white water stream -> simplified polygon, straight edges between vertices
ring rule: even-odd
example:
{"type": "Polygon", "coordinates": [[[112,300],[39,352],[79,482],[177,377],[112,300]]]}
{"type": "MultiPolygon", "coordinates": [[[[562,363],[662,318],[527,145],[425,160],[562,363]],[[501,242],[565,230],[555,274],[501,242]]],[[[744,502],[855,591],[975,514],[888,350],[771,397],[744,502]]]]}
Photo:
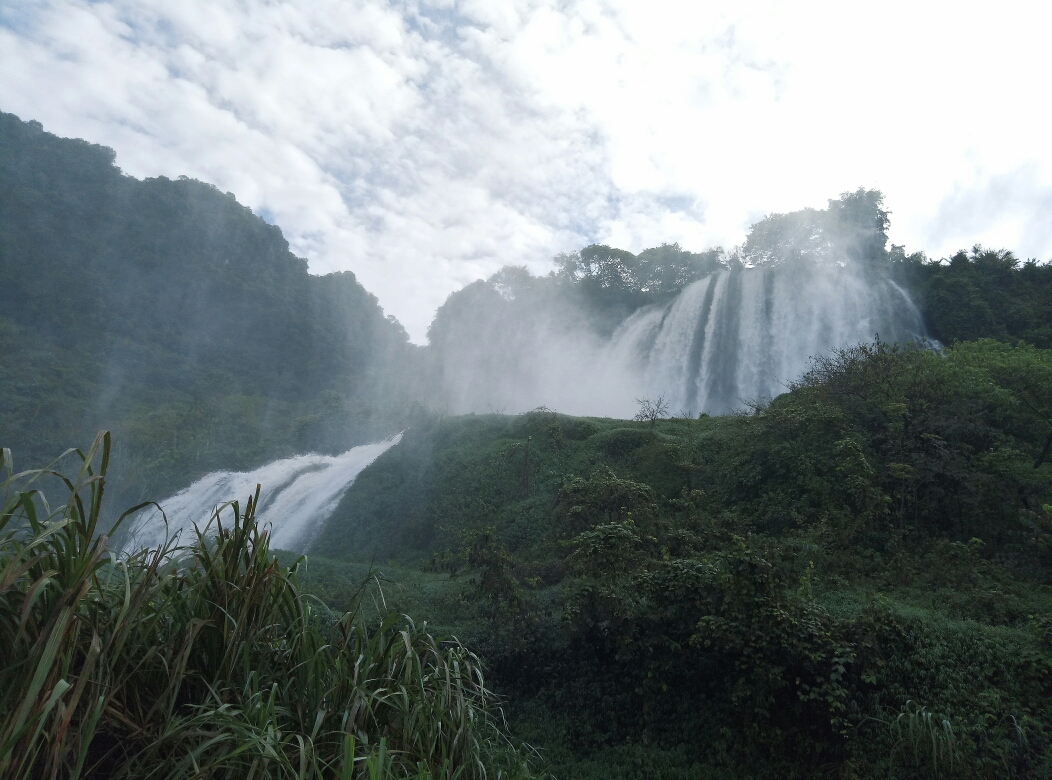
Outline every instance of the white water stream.
{"type": "MultiPolygon", "coordinates": [[[[338,456],[311,454],[275,461],[250,472],[213,472],[160,503],[167,518],[167,528],[160,512],[153,508],[144,509],[134,520],[131,531],[124,544],[125,551],[163,544],[167,535],[179,533],[183,544],[192,541],[194,524],[203,528],[219,504],[238,499],[243,510],[247,498],[254,493],[257,484],[261,485],[260,504],[256,515],[260,525],[271,526],[271,547],[301,552],[307,548],[360,472],[401,439],[399,434],[385,441],[356,447],[338,456]]],[[[233,517],[228,509],[220,516],[224,519],[233,517]]]]}

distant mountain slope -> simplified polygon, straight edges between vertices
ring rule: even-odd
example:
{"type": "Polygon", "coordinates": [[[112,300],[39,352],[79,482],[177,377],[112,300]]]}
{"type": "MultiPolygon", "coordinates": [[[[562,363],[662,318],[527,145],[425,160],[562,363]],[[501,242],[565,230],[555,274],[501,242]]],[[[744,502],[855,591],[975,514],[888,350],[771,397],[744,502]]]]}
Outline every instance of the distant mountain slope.
{"type": "Polygon", "coordinates": [[[18,453],[22,464],[55,455],[71,442],[86,441],[101,426],[123,431],[118,440],[143,453],[145,484],[160,487],[211,467],[240,467],[296,449],[337,449],[392,426],[390,410],[408,405],[417,351],[398,322],[387,316],[351,273],[310,276],[305,261],[292,255],[280,231],[213,186],[187,178],[137,180],[120,172],[111,149],[46,133],[39,124],[0,113],[0,440],[18,453]]]}

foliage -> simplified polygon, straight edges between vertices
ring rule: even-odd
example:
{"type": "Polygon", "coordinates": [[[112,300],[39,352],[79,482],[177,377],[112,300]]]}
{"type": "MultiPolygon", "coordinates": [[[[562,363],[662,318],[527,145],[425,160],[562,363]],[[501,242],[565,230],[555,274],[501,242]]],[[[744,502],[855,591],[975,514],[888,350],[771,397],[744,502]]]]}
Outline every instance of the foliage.
{"type": "Polygon", "coordinates": [[[1052,359],[1048,350],[987,340],[933,350],[867,343],[822,357],[789,392],[738,416],[632,422],[570,418],[543,409],[513,418],[493,415],[442,419],[414,431],[362,473],[312,553],[380,561],[389,575],[410,582],[405,610],[442,619],[484,652],[517,728],[550,751],[556,776],[604,776],[597,766],[617,764],[618,775],[798,777],[837,772],[862,776],[1040,777],[1051,765],[1052,646],[1047,639],[1052,563],[1052,466],[1047,455],[1052,359]],[[530,492],[520,491],[521,447],[531,441],[530,492]],[[435,561],[426,575],[396,573],[421,561],[435,561]]]}
{"type": "Polygon", "coordinates": [[[488,682],[507,694],[511,722],[546,749],[552,775],[577,777],[1047,777],[1052,769],[1052,268],[979,246],[938,263],[887,245],[888,214],[878,191],[847,192],[824,209],[767,215],[735,252],[691,253],[669,244],[636,254],[598,244],[560,258],[546,278],[511,266],[450,296],[432,323],[429,348],[416,350],[351,275],[310,276],[276,229],[207,184],[123,177],[110,150],[47,135],[38,124],[0,115],[0,305],[0,438],[23,446],[35,464],[84,427],[111,424],[124,433],[121,449],[99,442],[57,509],[33,491],[54,473],[9,475],[0,538],[0,772],[5,776],[462,776],[527,774],[497,722],[494,701],[469,650],[389,614],[391,605],[465,639],[488,661],[488,682]],[[937,342],[922,349],[874,342],[822,355],[788,392],[736,416],[669,419],[658,398],[634,421],[571,418],[548,410],[449,418],[410,409],[428,384],[445,388],[449,404],[483,397],[464,385],[484,376],[495,411],[536,373],[547,375],[567,333],[598,344],[635,310],[668,301],[686,286],[722,268],[783,263],[850,263],[902,285],[919,305],[937,342]],[[252,522],[256,499],[227,507],[190,547],[113,556],[100,535],[102,485],[136,501],[218,467],[243,468],[308,447],[333,451],[412,418],[404,439],[360,475],[304,561],[271,558],[266,535],[252,522]],[[397,581],[367,610],[360,584],[376,563],[397,581]],[[548,356],[524,371],[523,354],[548,356]]]}
{"type": "Polygon", "coordinates": [[[552,278],[558,284],[573,289],[583,305],[590,309],[614,308],[629,311],[642,305],[662,301],[672,297],[685,287],[722,267],[722,250],[715,248],[699,254],[685,251],[677,244],[663,244],[634,255],[627,251],[603,245],[591,245],[578,252],[558,255],[555,259],[558,268],[552,278]]]}
{"type": "Polygon", "coordinates": [[[126,501],[172,491],[216,468],[254,468],[267,460],[312,449],[336,452],[396,428],[412,403],[417,352],[398,323],[386,318],[376,301],[350,273],[309,276],[306,261],[292,255],[281,231],[211,185],[185,178],[137,180],[121,173],[111,149],[45,133],[39,124],[0,113],[0,386],[0,439],[29,464],[41,465],[72,438],[88,437],[101,427],[116,430],[122,447],[114,453],[110,487],[126,501]]]}
{"type": "Polygon", "coordinates": [[[929,351],[877,344],[839,351],[816,361],[813,369],[801,382],[801,391],[816,393],[822,402],[835,404],[864,436],[878,466],[873,476],[887,500],[886,511],[902,527],[910,525],[915,532],[966,540],[974,537],[1004,543],[1006,536],[1018,533],[1020,519],[1035,514],[1048,490],[1047,474],[1042,471],[1044,444],[1052,434],[1052,353],[1023,345],[1011,347],[990,340],[958,345],[941,357],[929,351]]]}
{"type": "Polygon", "coordinates": [[[1009,251],[991,249],[976,245],[969,252],[959,251],[947,261],[929,262],[920,254],[907,257],[899,251],[898,259],[905,278],[924,315],[931,335],[945,344],[987,338],[1013,343],[1022,340],[1044,349],[1052,348],[1052,263],[1039,264],[1033,260],[1022,262],[1009,251]]]}
{"type": "Polygon", "coordinates": [[[946,717],[940,717],[925,707],[917,705],[913,702],[907,702],[902,711],[895,719],[892,724],[894,732],[898,738],[896,749],[910,752],[910,757],[923,768],[930,769],[931,777],[952,773],[957,755],[956,737],[951,722],[946,717]]]}
{"type": "Polygon", "coordinates": [[[484,684],[479,660],[455,640],[441,641],[395,613],[370,621],[361,609],[340,615],[314,605],[299,592],[296,569],[283,567],[270,555],[268,535],[253,520],[259,489],[242,510],[237,502],[221,507],[188,548],[168,546],[123,557],[112,554],[98,525],[111,447],[108,432],[84,455],[78,476],[70,480],[51,470],[12,474],[10,450],[3,450],[4,481],[0,536],[0,775],[12,778],[66,777],[203,778],[250,777],[342,778],[527,776],[528,772],[498,724],[493,696],[484,684]],[[48,479],[58,478],[69,493],[65,505],[50,507],[39,488],[48,479]]]}
{"type": "Polygon", "coordinates": [[[825,210],[807,209],[785,214],[770,214],[752,227],[740,253],[743,260],[752,265],[769,265],[782,262],[842,263],[849,262],[874,267],[885,265],[889,256],[886,249],[889,214],[883,207],[883,195],[878,191],[861,189],[854,192],[843,193],[839,199],[830,199],[825,210]]]}

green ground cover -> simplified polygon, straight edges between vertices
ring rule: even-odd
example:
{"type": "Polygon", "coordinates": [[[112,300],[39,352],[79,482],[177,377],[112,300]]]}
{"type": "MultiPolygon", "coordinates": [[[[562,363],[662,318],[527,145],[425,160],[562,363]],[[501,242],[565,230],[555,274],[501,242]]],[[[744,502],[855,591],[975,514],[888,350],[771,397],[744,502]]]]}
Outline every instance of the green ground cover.
{"type": "Polygon", "coordinates": [[[307,558],[304,586],[337,607],[370,570],[383,575],[388,605],[456,634],[481,654],[505,703],[514,732],[539,748],[555,777],[964,777],[1047,776],[1052,758],[1052,462],[1052,352],[982,340],[936,352],[875,345],[846,350],[821,361],[788,393],[743,415],[643,422],[571,418],[542,409],[525,415],[438,418],[408,431],[403,441],[362,473],[307,558]]]}

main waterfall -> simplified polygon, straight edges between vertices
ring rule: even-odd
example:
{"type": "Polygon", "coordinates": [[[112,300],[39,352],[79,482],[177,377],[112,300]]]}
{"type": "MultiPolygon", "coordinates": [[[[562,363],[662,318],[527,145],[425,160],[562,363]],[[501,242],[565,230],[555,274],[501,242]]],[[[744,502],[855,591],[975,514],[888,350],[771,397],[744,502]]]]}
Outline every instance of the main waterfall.
{"type": "Polygon", "coordinates": [[[862,342],[916,342],[927,336],[923,318],[902,286],[917,262],[898,246],[888,247],[889,216],[877,191],[859,190],[829,201],[827,208],[768,215],[751,227],[744,243],[726,252],[718,247],[696,254],[671,243],[634,253],[599,244],[556,258],[558,269],[544,277],[535,277],[525,268],[509,267],[452,295],[438,312],[429,332],[429,357],[438,407],[453,412],[523,412],[543,406],[574,415],[630,417],[638,411],[638,399],[664,397],[672,414],[727,413],[781,393],[809,369],[810,360],[862,342]]]}
{"type": "MultiPolygon", "coordinates": [[[[239,500],[243,508],[245,499],[254,493],[257,484],[262,485],[257,519],[261,526],[271,526],[272,547],[300,552],[307,548],[360,472],[401,439],[400,434],[384,441],[354,448],[339,456],[311,454],[275,461],[251,472],[214,471],[161,503],[164,515],[155,508],[144,509],[133,520],[132,529],[122,547],[128,551],[161,545],[170,535],[181,534],[183,544],[187,543],[195,525],[203,529],[217,506],[228,501],[239,500]]],[[[220,516],[224,519],[232,517],[228,510],[220,516]]]]}
{"type": "Polygon", "coordinates": [[[809,263],[737,268],[720,271],[687,286],[671,303],[634,312],[615,333],[604,359],[640,379],[640,392],[647,396],[665,398],[671,412],[720,414],[742,408],[750,401],[776,395],[807,371],[811,357],[878,337],[888,342],[923,340],[926,331],[920,314],[904,290],[889,278],[867,274],[849,264],[820,265],[809,263]]]}

